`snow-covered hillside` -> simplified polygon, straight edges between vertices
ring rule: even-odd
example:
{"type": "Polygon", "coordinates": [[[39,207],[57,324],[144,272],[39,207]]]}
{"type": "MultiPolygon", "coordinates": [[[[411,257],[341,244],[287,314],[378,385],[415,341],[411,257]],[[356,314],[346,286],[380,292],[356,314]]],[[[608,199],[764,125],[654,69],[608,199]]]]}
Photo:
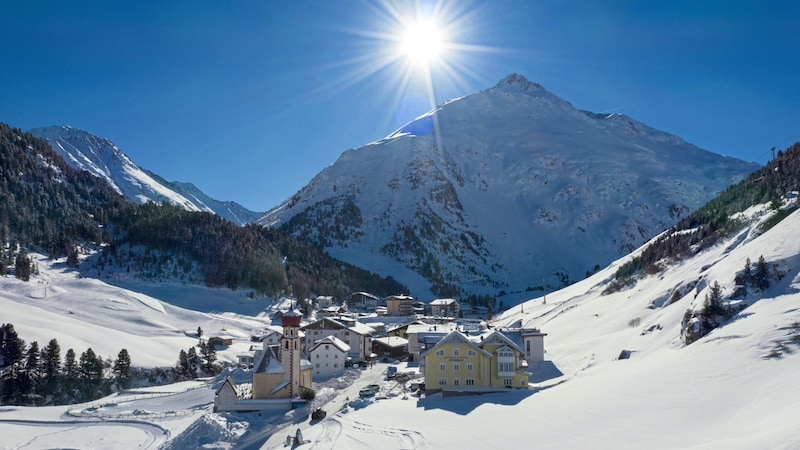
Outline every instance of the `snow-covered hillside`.
{"type": "Polygon", "coordinates": [[[128,348],[134,367],[174,367],[179,351],[197,344],[196,329],[201,326],[206,336],[227,335],[238,338],[237,344],[220,353],[220,361],[235,362],[237,353],[249,349],[249,337],[271,323],[266,311],[274,302],[266,298],[249,299],[244,292],[208,288],[177,283],[148,284],[127,277],[123,272],[109,280],[122,288],[97,279],[83,278],[76,270],[68,268],[63,260],[49,261],[45,255],[31,253],[40,273],[27,283],[8,275],[0,278],[0,322],[13,324],[22,339],[27,342],[36,341],[43,345],[55,337],[63,349],[72,348],[79,354],[90,346],[100,357],[113,359],[122,348],[128,348]]]}
{"type": "MultiPolygon", "coordinates": [[[[439,394],[424,398],[401,395],[389,381],[381,382],[388,398],[340,406],[351,389],[323,389],[318,403],[328,410],[328,418],[316,424],[299,412],[263,417],[257,413],[211,413],[211,404],[217,383],[167,386],[117,395],[86,405],[38,408],[4,407],[0,413],[0,431],[10,446],[52,444],[55,432],[61,446],[101,448],[179,446],[184,443],[211,448],[284,448],[286,437],[301,427],[309,449],[438,448],[490,448],[699,449],[800,449],[797,377],[800,366],[800,209],[764,233],[759,226],[771,213],[766,205],[748,211],[751,222],[745,229],[690,258],[668,265],[663,273],[644,276],[630,289],[603,295],[616,269],[639,251],[623,258],[591,277],[559,291],[525,301],[498,317],[492,325],[501,327],[519,323],[545,331],[546,362],[531,367],[531,389],[479,396],[443,398],[439,394]],[[750,306],[709,334],[688,346],[681,342],[681,323],[685,310],[699,307],[714,280],[721,285],[726,303],[734,290],[733,276],[744,267],[746,260],[766,259],[772,275],[769,289],[750,292],[744,300],[750,306]]],[[[176,350],[194,342],[182,332],[197,327],[224,329],[238,338],[263,320],[232,314],[206,314],[182,310],[150,296],[115,288],[100,281],[77,279],[74,273],[40,258],[43,273],[28,283],[6,277],[0,278],[2,321],[13,322],[24,339],[42,342],[57,336],[63,348],[93,345],[105,356],[124,346],[129,349],[135,364],[164,364],[176,350]]],[[[199,299],[225,291],[187,290],[184,296],[199,299]]],[[[181,289],[177,286],[164,289],[179,303],[181,289]]],[[[366,370],[363,382],[375,382],[374,374],[366,370]]],[[[155,295],[161,287],[141,285],[155,295]]],[[[380,364],[371,370],[386,370],[380,364]]]]}
{"type": "Polygon", "coordinates": [[[545,283],[552,288],[577,279],[625,254],[685,216],[731,184],[755,170],[757,165],[711,153],[620,114],[595,114],[583,111],[518,75],[511,75],[490,89],[447,102],[380,141],[347,151],[289,200],[263,215],[257,222],[269,226],[283,226],[295,236],[323,247],[334,257],[396,278],[411,288],[413,295],[429,298],[431,287],[457,286],[461,293],[520,293],[545,283]]]}
{"type": "Polygon", "coordinates": [[[105,180],[127,199],[139,203],[151,202],[176,204],[190,211],[205,211],[215,213],[239,225],[250,223],[258,217],[259,213],[250,211],[235,202],[214,200],[189,183],[171,183],[156,175],[139,167],[124,153],[109,140],[69,126],[53,126],[31,129],[30,133],[49,143],[53,149],[75,168],[87,171],[105,180]]]}

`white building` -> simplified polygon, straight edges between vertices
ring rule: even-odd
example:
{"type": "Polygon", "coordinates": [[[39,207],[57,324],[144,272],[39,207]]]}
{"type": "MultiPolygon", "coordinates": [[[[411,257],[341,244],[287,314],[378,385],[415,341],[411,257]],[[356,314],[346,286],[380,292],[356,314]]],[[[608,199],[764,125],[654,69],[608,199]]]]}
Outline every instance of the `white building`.
{"type": "Polygon", "coordinates": [[[444,317],[450,317],[454,318],[459,316],[460,308],[460,304],[457,300],[450,298],[445,299],[438,299],[434,300],[429,303],[430,314],[433,316],[444,317]]]}
{"type": "Polygon", "coordinates": [[[313,366],[313,377],[318,380],[337,376],[342,374],[345,367],[345,363],[350,351],[350,346],[334,336],[327,336],[314,344],[308,351],[311,362],[313,366]]]}
{"type": "Polygon", "coordinates": [[[331,296],[321,296],[321,295],[316,297],[315,301],[319,308],[322,309],[328,308],[332,306],[335,306],[335,301],[333,297],[331,296]]]}
{"type": "Polygon", "coordinates": [[[372,344],[371,342],[374,329],[354,319],[340,316],[335,318],[330,317],[326,317],[310,324],[302,328],[305,334],[305,348],[307,353],[313,347],[316,342],[329,336],[333,336],[350,346],[349,355],[354,361],[365,361],[373,357],[371,352],[372,344]]]}

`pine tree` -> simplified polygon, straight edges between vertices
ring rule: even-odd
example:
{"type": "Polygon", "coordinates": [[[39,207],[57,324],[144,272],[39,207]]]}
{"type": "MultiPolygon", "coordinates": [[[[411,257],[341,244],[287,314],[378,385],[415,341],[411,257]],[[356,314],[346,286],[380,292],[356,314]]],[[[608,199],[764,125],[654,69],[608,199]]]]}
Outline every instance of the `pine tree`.
{"type": "Polygon", "coordinates": [[[23,370],[22,363],[20,362],[14,362],[8,369],[3,372],[2,385],[2,391],[0,391],[0,400],[6,404],[22,404],[24,392],[21,385],[21,378],[23,370]]]}
{"type": "Polygon", "coordinates": [[[2,324],[0,335],[0,357],[2,358],[4,366],[9,366],[21,360],[25,351],[25,343],[18,335],[14,328],[13,324],[2,324]]]}
{"type": "Polygon", "coordinates": [[[193,379],[197,377],[198,363],[197,358],[197,353],[194,346],[190,347],[187,353],[188,373],[189,378],[193,379]]]}
{"type": "Polygon", "coordinates": [[[756,287],[763,290],[769,287],[769,277],[767,265],[763,255],[761,255],[756,265],[756,269],[754,279],[756,287]]]}
{"type": "Polygon", "coordinates": [[[40,379],[40,354],[38,342],[33,341],[27,351],[22,369],[19,374],[18,387],[20,396],[30,398],[34,396],[39,390],[38,384],[40,379]]]}
{"type": "Polygon", "coordinates": [[[212,342],[206,343],[201,343],[201,355],[204,359],[203,370],[210,374],[214,374],[214,364],[217,358],[215,346],[212,342]]]}
{"type": "Polygon", "coordinates": [[[24,248],[21,248],[16,257],[15,262],[15,277],[24,281],[29,281],[32,272],[31,265],[31,260],[28,256],[24,248]]]}
{"type": "Polygon", "coordinates": [[[62,371],[64,383],[64,388],[68,397],[72,398],[75,394],[75,391],[78,386],[79,376],[79,368],[76,359],[76,353],[71,348],[67,350],[62,371]]]}
{"type": "Polygon", "coordinates": [[[76,247],[71,247],[67,252],[67,256],[66,263],[69,267],[73,267],[77,268],[80,264],[79,255],[76,247]]]}
{"type": "Polygon", "coordinates": [[[81,400],[89,400],[97,397],[101,392],[100,388],[102,383],[103,365],[102,358],[98,357],[90,347],[86,351],[81,354],[78,367],[80,396],[81,400]]]}
{"type": "Polygon", "coordinates": [[[750,280],[752,276],[752,265],[751,261],[749,257],[747,257],[745,265],[743,274],[745,278],[746,281],[750,281],[750,280]]]}
{"type": "Polygon", "coordinates": [[[51,339],[48,344],[42,350],[41,355],[42,395],[46,396],[49,395],[56,399],[60,397],[59,387],[61,364],[60,347],[56,339],[51,339]]]}
{"type": "Polygon", "coordinates": [[[117,386],[121,389],[127,389],[130,385],[132,379],[131,364],[130,356],[127,350],[123,348],[119,353],[117,358],[114,363],[113,370],[117,386]]]}
{"type": "Polygon", "coordinates": [[[25,369],[33,378],[38,378],[40,371],[40,365],[41,357],[39,347],[37,341],[33,341],[30,346],[26,355],[25,369]]]}
{"type": "Polygon", "coordinates": [[[181,348],[179,355],[178,363],[176,368],[178,376],[181,378],[188,378],[189,374],[189,365],[187,356],[187,352],[181,348]]]}
{"type": "Polygon", "coordinates": [[[717,281],[715,281],[706,295],[703,313],[710,321],[715,322],[715,316],[720,315],[724,315],[724,309],[722,305],[722,291],[717,281]]]}

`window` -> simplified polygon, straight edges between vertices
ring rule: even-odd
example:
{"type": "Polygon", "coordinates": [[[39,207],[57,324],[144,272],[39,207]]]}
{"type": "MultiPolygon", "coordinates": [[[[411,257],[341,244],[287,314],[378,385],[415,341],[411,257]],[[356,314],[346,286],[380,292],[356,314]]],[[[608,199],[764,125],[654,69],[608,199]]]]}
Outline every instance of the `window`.
{"type": "Polygon", "coordinates": [[[437,349],[436,356],[444,356],[444,349],[439,349],[438,351],[437,349]]]}
{"type": "Polygon", "coordinates": [[[474,350],[470,349],[469,351],[468,349],[468,356],[476,356],[477,354],[474,350]]]}
{"type": "Polygon", "coordinates": [[[469,386],[474,386],[475,384],[475,380],[469,378],[465,380],[466,385],[469,386]]]}
{"type": "Polygon", "coordinates": [[[499,362],[498,365],[498,371],[501,372],[510,372],[514,371],[513,362],[499,362]]]}
{"type": "Polygon", "coordinates": [[[316,367],[319,368],[320,367],[320,363],[316,363],[316,367]]]}
{"type": "Polygon", "coordinates": [[[453,363],[453,370],[455,371],[459,371],[460,369],[460,364],[458,363],[453,363]]]}
{"type": "Polygon", "coordinates": [[[512,386],[512,380],[510,378],[506,378],[502,381],[504,381],[504,386],[512,386]]]}
{"type": "Polygon", "coordinates": [[[316,355],[317,360],[318,359],[319,359],[320,356],[318,352],[316,355]]]}
{"type": "Polygon", "coordinates": [[[338,354],[336,354],[334,355],[335,359],[338,359],[338,354]]]}
{"type": "Polygon", "coordinates": [[[453,356],[459,356],[460,354],[460,349],[458,348],[453,348],[453,356]]]}
{"type": "Polygon", "coordinates": [[[439,385],[442,386],[446,386],[447,384],[447,382],[446,378],[440,378],[439,381],[439,385]]]}
{"type": "Polygon", "coordinates": [[[459,386],[460,380],[458,378],[454,378],[456,379],[453,379],[453,385],[455,386],[459,386]]]}
{"type": "Polygon", "coordinates": [[[513,358],[513,352],[508,350],[503,349],[503,350],[498,351],[498,357],[503,358],[513,358]]]}
{"type": "Polygon", "coordinates": [[[338,368],[338,363],[334,363],[334,368],[338,368]]]}
{"type": "Polygon", "coordinates": [[[446,364],[444,363],[440,363],[440,371],[445,371],[446,369],[446,364]]]}
{"type": "Polygon", "coordinates": [[[469,371],[473,371],[473,365],[472,363],[468,363],[466,366],[466,370],[469,371]]]}

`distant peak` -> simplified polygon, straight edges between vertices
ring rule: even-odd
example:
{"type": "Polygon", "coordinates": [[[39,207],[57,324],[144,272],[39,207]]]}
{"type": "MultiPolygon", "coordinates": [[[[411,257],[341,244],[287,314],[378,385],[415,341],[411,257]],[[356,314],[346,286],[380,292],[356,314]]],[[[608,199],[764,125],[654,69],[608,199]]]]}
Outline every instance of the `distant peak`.
{"type": "Polygon", "coordinates": [[[493,89],[516,90],[524,92],[531,90],[545,91],[545,89],[539,84],[531,82],[521,75],[516,73],[512,73],[501,80],[493,89]]]}

